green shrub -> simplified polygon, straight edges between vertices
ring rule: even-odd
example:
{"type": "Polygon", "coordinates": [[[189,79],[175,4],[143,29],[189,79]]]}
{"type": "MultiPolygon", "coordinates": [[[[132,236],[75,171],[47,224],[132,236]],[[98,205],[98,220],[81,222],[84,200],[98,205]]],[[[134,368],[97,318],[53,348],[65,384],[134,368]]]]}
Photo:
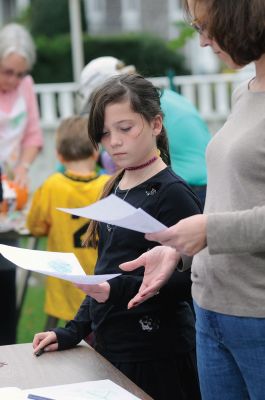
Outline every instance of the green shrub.
{"type": "MultiPolygon", "coordinates": [[[[69,7],[68,0],[32,0],[30,8],[30,12],[29,27],[31,32],[33,36],[44,35],[49,37],[53,37],[59,34],[65,34],[70,32],[69,7]]],[[[81,22],[84,31],[85,29],[85,25],[84,1],[80,2],[81,10],[81,22]]]]}
{"type": "Polygon", "coordinates": [[[52,39],[45,36],[36,37],[35,41],[37,49],[37,61],[32,72],[34,78],[36,83],[46,83],[69,82],[73,81],[72,72],[71,45],[70,37],[67,33],[67,35],[61,35],[57,36],[52,39]]]}
{"type": "MultiPolygon", "coordinates": [[[[117,36],[94,36],[84,35],[84,42],[85,64],[96,57],[105,56],[113,56],[122,60],[127,64],[134,64],[138,72],[146,76],[164,76],[170,68],[177,75],[181,75],[189,73],[185,65],[185,61],[183,55],[179,52],[170,49],[168,43],[162,39],[146,34],[126,34],[117,36]]],[[[38,83],[67,82],[73,81],[71,54],[71,43],[69,35],[60,35],[52,38],[41,36],[35,38],[38,54],[37,62],[33,71],[34,80],[38,83]]]]}

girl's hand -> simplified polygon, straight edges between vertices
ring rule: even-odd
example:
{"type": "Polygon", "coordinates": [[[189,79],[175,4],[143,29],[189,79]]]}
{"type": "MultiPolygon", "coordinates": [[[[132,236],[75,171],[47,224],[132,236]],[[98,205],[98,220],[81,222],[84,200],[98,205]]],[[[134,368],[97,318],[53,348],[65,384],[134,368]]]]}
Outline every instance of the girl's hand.
{"type": "Polygon", "coordinates": [[[33,341],[34,354],[36,354],[41,349],[45,352],[55,351],[58,350],[58,343],[56,334],[52,331],[47,331],[49,332],[43,332],[35,334],[33,341]]]}
{"type": "Polygon", "coordinates": [[[167,229],[160,232],[148,234],[145,235],[145,238],[149,240],[158,242],[166,246],[170,246],[174,248],[181,254],[189,256],[193,256],[201,250],[207,245],[207,215],[199,214],[181,220],[176,224],[167,229]]]}
{"type": "Polygon", "coordinates": [[[76,284],[77,287],[83,291],[89,296],[93,298],[99,303],[104,303],[109,299],[110,291],[110,286],[108,282],[103,282],[103,283],[95,285],[88,285],[76,284]]]}
{"type": "Polygon", "coordinates": [[[121,264],[120,269],[127,271],[131,271],[143,266],[145,269],[143,280],[138,293],[136,295],[128,304],[128,309],[136,306],[150,298],[158,293],[160,288],[166,283],[174,271],[180,259],[180,255],[173,248],[165,246],[158,246],[153,248],[136,259],[132,261],[121,264]]]}

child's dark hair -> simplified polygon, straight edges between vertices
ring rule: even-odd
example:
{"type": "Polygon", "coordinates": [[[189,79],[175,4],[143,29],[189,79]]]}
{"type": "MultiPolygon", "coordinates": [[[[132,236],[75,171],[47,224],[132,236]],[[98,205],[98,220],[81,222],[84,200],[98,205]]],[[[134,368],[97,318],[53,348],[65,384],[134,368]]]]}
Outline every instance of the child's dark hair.
{"type": "Polygon", "coordinates": [[[87,124],[88,120],[87,117],[79,116],[72,116],[67,118],[62,121],[57,129],[56,134],[56,149],[59,154],[63,157],[65,161],[77,161],[81,160],[86,159],[92,156],[95,150],[94,146],[87,134],[87,124]]]}
{"type": "MultiPolygon", "coordinates": [[[[115,103],[119,103],[125,101],[129,101],[133,111],[141,115],[149,123],[158,115],[163,116],[160,103],[161,92],[149,81],[138,74],[123,74],[112,77],[94,91],[89,100],[89,106],[88,129],[89,135],[94,146],[98,146],[103,134],[105,110],[107,105],[115,103]]],[[[166,164],[170,164],[170,159],[169,155],[168,142],[164,125],[161,132],[158,136],[157,141],[157,146],[160,151],[161,157],[166,164]]],[[[85,237],[84,244],[92,243],[95,246],[98,227],[97,221],[91,221],[87,233],[85,237]]],[[[114,187],[117,185],[123,174],[123,170],[116,173],[107,183],[102,194],[101,198],[108,196],[114,187]]]]}

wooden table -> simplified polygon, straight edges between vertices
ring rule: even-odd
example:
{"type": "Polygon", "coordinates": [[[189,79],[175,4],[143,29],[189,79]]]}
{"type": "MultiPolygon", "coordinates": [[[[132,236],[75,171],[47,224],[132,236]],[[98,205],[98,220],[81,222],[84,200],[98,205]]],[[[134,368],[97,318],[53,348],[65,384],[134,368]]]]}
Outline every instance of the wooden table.
{"type": "Polygon", "coordinates": [[[0,387],[10,386],[14,386],[25,389],[89,381],[109,379],[143,400],[152,400],[152,398],[145,393],[104,358],[88,345],[82,343],[73,349],[42,354],[39,358],[33,355],[32,343],[4,346],[0,346],[0,387]]]}

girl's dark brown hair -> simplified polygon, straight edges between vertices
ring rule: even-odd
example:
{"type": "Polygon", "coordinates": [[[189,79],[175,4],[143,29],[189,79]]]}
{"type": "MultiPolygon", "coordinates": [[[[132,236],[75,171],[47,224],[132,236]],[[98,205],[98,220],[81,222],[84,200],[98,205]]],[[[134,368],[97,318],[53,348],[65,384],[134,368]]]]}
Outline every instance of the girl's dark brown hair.
{"type": "MultiPolygon", "coordinates": [[[[107,105],[115,103],[119,103],[128,100],[133,111],[141,115],[149,123],[158,115],[163,115],[160,103],[160,98],[161,94],[159,90],[153,86],[153,84],[139,74],[122,74],[114,77],[108,80],[93,92],[89,100],[89,109],[88,128],[89,136],[95,147],[97,148],[103,134],[105,110],[107,105]]],[[[157,139],[157,146],[161,153],[161,157],[166,164],[170,164],[170,159],[167,138],[165,128],[162,126],[162,130],[157,139]]],[[[98,223],[95,221],[91,221],[87,232],[84,239],[84,245],[88,245],[96,246],[96,242],[98,230],[98,223]]],[[[124,171],[120,170],[108,181],[104,188],[101,198],[108,196],[113,189],[118,183],[122,176],[124,171]]]]}
{"type": "MultiPolygon", "coordinates": [[[[196,7],[199,6],[205,7],[205,15],[202,22],[206,27],[209,36],[213,38],[224,51],[227,52],[236,64],[242,66],[246,65],[253,61],[258,60],[265,52],[265,0],[194,0],[195,8],[195,19],[196,17],[196,7]]],[[[188,15],[190,14],[187,1],[185,0],[185,8],[188,15]]]]}

